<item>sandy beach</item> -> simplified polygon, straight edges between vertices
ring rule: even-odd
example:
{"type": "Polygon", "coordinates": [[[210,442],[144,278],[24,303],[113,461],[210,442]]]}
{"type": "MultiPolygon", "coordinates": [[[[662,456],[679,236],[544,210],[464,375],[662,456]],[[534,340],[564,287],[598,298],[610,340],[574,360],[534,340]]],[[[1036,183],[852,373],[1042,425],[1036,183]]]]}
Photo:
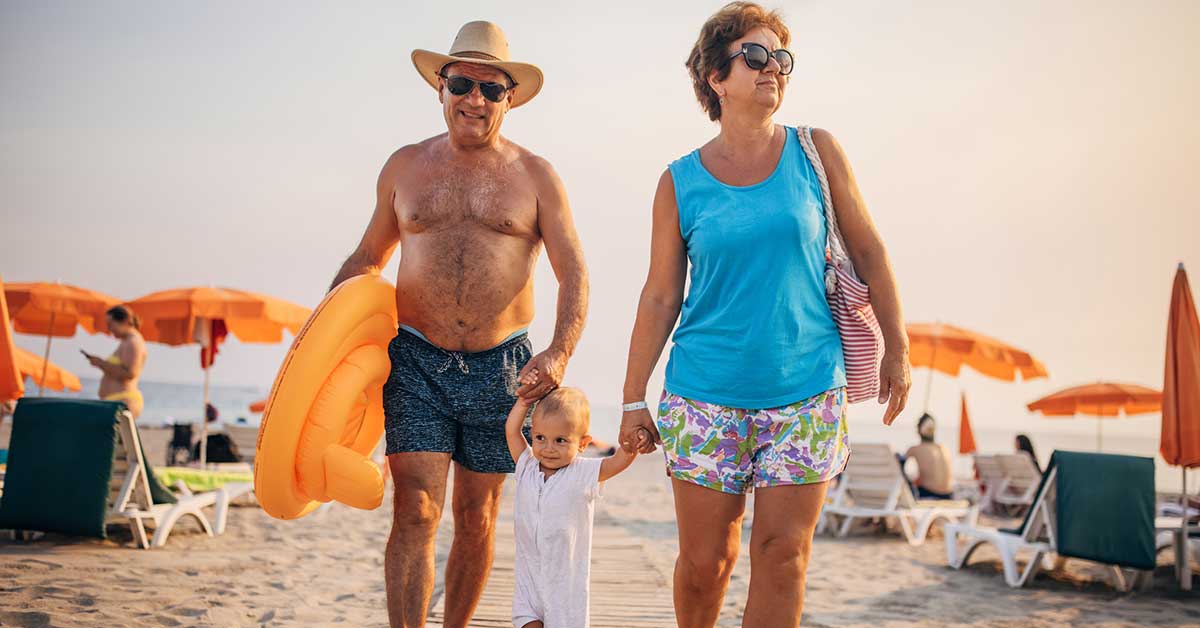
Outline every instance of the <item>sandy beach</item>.
{"type": "MultiPolygon", "coordinates": [[[[357,511],[340,505],[296,521],[276,521],[251,504],[233,509],[225,535],[206,538],[193,523],[185,522],[172,534],[165,549],[134,550],[127,528],[110,527],[110,541],[87,541],[51,535],[29,542],[0,541],[0,626],[386,626],[381,554],[389,528],[390,503],[372,512],[357,511]]],[[[959,573],[948,568],[940,533],[920,547],[910,547],[897,536],[867,530],[846,540],[818,536],[809,573],[805,626],[1192,626],[1200,624],[1200,590],[1182,594],[1173,582],[1169,555],[1162,553],[1151,591],[1121,594],[1111,587],[1104,568],[1081,561],[1069,561],[1063,573],[1039,576],[1032,587],[1017,591],[1004,586],[995,552],[983,549],[970,568],[959,573]]],[[[672,566],[677,546],[670,489],[658,455],[642,456],[629,471],[611,481],[596,514],[598,552],[604,550],[600,538],[617,538],[638,571],[639,592],[669,608],[672,566]]],[[[748,541],[751,518],[747,516],[742,558],[734,572],[720,626],[738,626],[749,578],[748,541]]],[[[671,626],[671,621],[628,616],[629,624],[596,621],[597,616],[621,618],[623,609],[595,605],[593,626],[671,626]]],[[[150,460],[158,459],[166,431],[146,429],[150,460]]],[[[444,564],[452,527],[448,511],[438,543],[438,565],[444,564]]],[[[594,576],[593,600],[612,599],[606,589],[616,580],[594,576]]],[[[511,503],[506,501],[499,537],[502,544],[511,538],[511,503]]],[[[511,557],[511,548],[498,547],[497,574],[511,557]]],[[[490,587],[496,591],[512,587],[498,576],[490,587]]]]}

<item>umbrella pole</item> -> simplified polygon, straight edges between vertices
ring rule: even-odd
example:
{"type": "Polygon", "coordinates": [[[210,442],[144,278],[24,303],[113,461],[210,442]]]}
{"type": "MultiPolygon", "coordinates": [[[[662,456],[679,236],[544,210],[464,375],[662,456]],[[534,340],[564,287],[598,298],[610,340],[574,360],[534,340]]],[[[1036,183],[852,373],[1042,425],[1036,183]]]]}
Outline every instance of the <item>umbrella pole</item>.
{"type": "Polygon", "coordinates": [[[206,365],[204,369],[204,413],[202,419],[202,424],[200,446],[200,465],[203,470],[206,464],[206,451],[208,430],[207,409],[209,405],[209,385],[210,367],[206,365]]]}
{"type": "MultiPolygon", "coordinates": [[[[1188,526],[1187,466],[1181,466],[1182,477],[1181,508],[1182,517],[1181,528],[1181,547],[1177,548],[1177,564],[1188,565],[1190,560],[1190,546],[1188,526]]],[[[1191,590],[1191,574],[1189,569],[1178,569],[1180,585],[1183,590],[1191,590]]]]}
{"type": "Polygon", "coordinates": [[[56,314],[53,310],[51,312],[49,327],[44,355],[41,377],[38,383],[39,387],[38,394],[39,398],[43,395],[49,361],[49,355],[51,344],[53,330],[53,326],[56,314]]]}
{"type": "Polygon", "coordinates": [[[1103,419],[1098,417],[1097,420],[1097,451],[1102,452],[1102,424],[1103,419]]]}
{"type": "Polygon", "coordinates": [[[931,361],[929,368],[929,373],[927,381],[927,387],[924,402],[923,414],[927,414],[928,412],[932,388],[933,375],[935,368],[937,348],[938,344],[935,339],[933,346],[931,361]]]}

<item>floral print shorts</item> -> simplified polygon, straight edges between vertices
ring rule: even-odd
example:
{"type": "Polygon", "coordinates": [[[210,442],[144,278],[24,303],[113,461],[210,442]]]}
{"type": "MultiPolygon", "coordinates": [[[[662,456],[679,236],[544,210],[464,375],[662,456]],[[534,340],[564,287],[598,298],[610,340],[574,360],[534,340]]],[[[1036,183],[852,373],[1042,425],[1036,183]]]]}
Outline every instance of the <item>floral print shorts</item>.
{"type": "Polygon", "coordinates": [[[844,469],[850,451],[845,416],[847,401],[845,388],[836,388],[789,405],[766,409],[741,409],[695,401],[664,391],[659,404],[657,423],[670,477],[726,493],[741,494],[765,487],[819,483],[832,479],[844,469]]]}

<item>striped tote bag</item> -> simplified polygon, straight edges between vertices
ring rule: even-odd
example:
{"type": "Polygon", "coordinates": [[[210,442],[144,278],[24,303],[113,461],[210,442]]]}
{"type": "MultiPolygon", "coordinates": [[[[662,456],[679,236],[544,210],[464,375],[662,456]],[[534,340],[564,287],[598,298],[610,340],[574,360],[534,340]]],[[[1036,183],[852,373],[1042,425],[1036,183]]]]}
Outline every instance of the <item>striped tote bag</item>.
{"type": "Polygon", "coordinates": [[[797,128],[801,144],[819,180],[822,192],[827,232],[825,282],[827,300],[842,342],[847,380],[847,396],[850,404],[878,397],[880,382],[879,369],[884,347],[882,333],[869,300],[869,288],[855,273],[839,229],[826,174],[811,135],[811,127],[803,126],[797,128]]]}

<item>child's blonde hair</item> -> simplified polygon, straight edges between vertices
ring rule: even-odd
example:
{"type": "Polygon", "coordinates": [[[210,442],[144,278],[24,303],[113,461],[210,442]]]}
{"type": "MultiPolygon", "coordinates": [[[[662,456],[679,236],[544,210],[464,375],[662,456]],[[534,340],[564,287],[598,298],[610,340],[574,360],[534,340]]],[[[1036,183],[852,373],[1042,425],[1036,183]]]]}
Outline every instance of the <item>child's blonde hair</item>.
{"type": "Polygon", "coordinates": [[[545,413],[570,419],[577,427],[581,428],[581,433],[586,434],[590,428],[590,404],[582,391],[576,388],[568,387],[561,387],[554,390],[541,399],[536,405],[533,415],[534,420],[545,413]]]}

